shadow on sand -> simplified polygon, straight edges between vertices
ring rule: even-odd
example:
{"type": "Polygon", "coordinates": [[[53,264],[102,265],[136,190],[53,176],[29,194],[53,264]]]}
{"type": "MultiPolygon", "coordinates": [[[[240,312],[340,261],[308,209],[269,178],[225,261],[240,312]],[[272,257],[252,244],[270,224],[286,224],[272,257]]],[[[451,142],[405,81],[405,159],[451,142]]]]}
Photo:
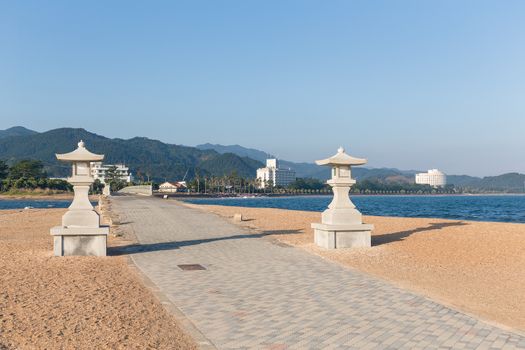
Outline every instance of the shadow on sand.
{"type": "Polygon", "coordinates": [[[134,244],[112,247],[108,247],[108,255],[116,256],[119,255],[124,255],[148,252],[171,250],[178,249],[182,247],[204,244],[218,241],[254,238],[261,238],[267,236],[274,235],[297,234],[303,233],[303,230],[271,230],[253,234],[244,234],[229,236],[208,238],[206,239],[199,239],[183,241],[160,242],[156,243],[140,244],[134,244]]]}
{"type": "Polygon", "coordinates": [[[403,231],[392,233],[380,235],[372,236],[372,246],[375,246],[403,240],[407,237],[417,233],[428,231],[438,230],[449,227],[458,226],[464,226],[469,224],[461,221],[456,222],[432,223],[429,226],[417,228],[412,230],[403,231]]]}

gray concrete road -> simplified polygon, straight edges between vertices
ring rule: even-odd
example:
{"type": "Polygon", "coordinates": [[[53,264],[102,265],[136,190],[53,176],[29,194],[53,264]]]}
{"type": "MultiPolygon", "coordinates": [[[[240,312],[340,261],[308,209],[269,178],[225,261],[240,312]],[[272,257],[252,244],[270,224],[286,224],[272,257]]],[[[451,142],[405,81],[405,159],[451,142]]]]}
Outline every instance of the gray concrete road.
{"type": "Polygon", "coordinates": [[[335,264],[296,248],[281,245],[265,236],[268,232],[254,235],[214,215],[185,207],[173,201],[142,197],[113,197],[113,208],[121,217],[122,222],[133,230],[141,245],[120,249],[121,253],[131,254],[135,263],[217,348],[222,349],[525,349],[525,339],[522,335],[501,329],[370,276],[335,264]],[[201,264],[206,270],[180,270],[183,264],[201,264]]]}

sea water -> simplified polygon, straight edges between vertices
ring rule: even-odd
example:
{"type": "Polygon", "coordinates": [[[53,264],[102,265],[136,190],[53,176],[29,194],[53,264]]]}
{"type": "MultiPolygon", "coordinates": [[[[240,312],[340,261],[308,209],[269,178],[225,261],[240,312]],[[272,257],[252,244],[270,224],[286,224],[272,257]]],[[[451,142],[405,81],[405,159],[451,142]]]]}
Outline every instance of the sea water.
{"type": "Polygon", "coordinates": [[[71,204],[71,200],[40,200],[26,199],[20,200],[4,199],[0,199],[0,210],[11,209],[37,208],[68,208],[71,204]]]}
{"type": "MultiPolygon", "coordinates": [[[[372,196],[351,196],[351,200],[364,215],[386,216],[438,218],[462,220],[508,222],[525,223],[525,195],[412,195],[398,195],[383,196],[376,195],[372,196]]],[[[265,208],[274,208],[294,210],[319,211],[325,210],[332,198],[331,196],[294,196],[292,197],[269,197],[192,199],[186,201],[197,204],[220,205],[265,208]]]]}

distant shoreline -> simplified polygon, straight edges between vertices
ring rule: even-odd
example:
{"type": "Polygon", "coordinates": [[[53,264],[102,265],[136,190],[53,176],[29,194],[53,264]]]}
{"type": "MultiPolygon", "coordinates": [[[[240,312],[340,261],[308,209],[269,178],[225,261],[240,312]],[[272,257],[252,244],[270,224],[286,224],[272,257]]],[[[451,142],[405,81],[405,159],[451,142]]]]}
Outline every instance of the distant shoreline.
{"type": "MultiPolygon", "coordinates": [[[[178,199],[182,200],[187,199],[206,199],[229,198],[236,198],[241,199],[245,197],[249,198],[288,197],[306,197],[333,196],[333,193],[319,194],[293,194],[289,193],[283,194],[274,193],[260,194],[221,195],[217,194],[190,194],[160,193],[156,192],[153,196],[162,198],[164,195],[168,195],[168,198],[178,199]]],[[[389,197],[409,197],[413,196],[422,197],[436,197],[459,196],[463,196],[467,197],[472,196],[525,196],[525,193],[478,193],[472,194],[468,193],[448,194],[370,194],[350,193],[351,197],[357,196],[362,197],[378,197],[382,196],[389,197]]],[[[71,192],[52,194],[38,193],[16,194],[0,194],[0,200],[72,200],[75,195],[71,192]]],[[[90,200],[94,201],[98,200],[98,195],[90,195],[90,200]]]]}
{"type": "MultiPolygon", "coordinates": [[[[254,194],[227,195],[211,194],[190,194],[158,193],[154,193],[153,196],[158,197],[162,197],[167,194],[169,198],[178,199],[182,199],[186,198],[191,199],[199,199],[233,198],[256,198],[279,197],[310,197],[329,196],[333,196],[333,193],[305,194],[293,194],[289,193],[285,194],[270,194],[272,193],[252,195],[254,194]]],[[[525,193],[478,193],[472,194],[468,193],[432,194],[427,193],[425,194],[372,194],[350,193],[350,197],[357,196],[390,196],[394,197],[421,196],[435,197],[452,196],[521,196],[525,196],[525,193]]]]}

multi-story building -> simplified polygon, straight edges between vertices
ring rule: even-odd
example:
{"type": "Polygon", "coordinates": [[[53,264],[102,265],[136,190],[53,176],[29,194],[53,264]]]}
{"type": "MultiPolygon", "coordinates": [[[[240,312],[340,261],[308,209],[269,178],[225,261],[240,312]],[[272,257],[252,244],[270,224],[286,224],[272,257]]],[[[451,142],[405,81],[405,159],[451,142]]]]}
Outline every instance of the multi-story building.
{"type": "Polygon", "coordinates": [[[432,169],[427,171],[427,173],[419,173],[415,175],[415,180],[416,184],[424,184],[429,185],[435,187],[444,187],[446,184],[446,175],[442,172],[437,169],[432,169]]]}
{"type": "Polygon", "coordinates": [[[270,185],[274,187],[276,186],[280,186],[284,187],[287,186],[296,180],[295,171],[291,169],[287,169],[279,168],[278,159],[266,159],[266,167],[257,169],[257,177],[259,184],[259,188],[265,188],[270,185]]]}
{"type": "Polygon", "coordinates": [[[121,180],[128,183],[132,182],[133,177],[131,173],[129,172],[129,168],[124,164],[102,164],[102,162],[92,162],[91,165],[92,176],[93,176],[95,180],[98,179],[103,183],[105,183],[105,176],[108,169],[114,166],[116,167],[117,174],[118,174],[121,180]]]}

